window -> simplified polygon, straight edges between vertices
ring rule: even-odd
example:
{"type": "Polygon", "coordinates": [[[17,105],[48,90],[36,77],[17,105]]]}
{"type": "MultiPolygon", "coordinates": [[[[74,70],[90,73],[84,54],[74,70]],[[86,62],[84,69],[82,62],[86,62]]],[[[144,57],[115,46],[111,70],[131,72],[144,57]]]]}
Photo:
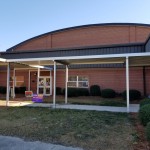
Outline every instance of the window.
{"type": "Polygon", "coordinates": [[[88,88],[89,84],[88,77],[84,76],[70,76],[68,79],[68,87],[73,87],[84,88],[88,88]]]}
{"type": "MultiPolygon", "coordinates": [[[[15,85],[16,87],[20,87],[24,86],[24,76],[16,76],[15,79],[15,85]]],[[[10,86],[13,86],[13,77],[10,77],[10,86]]]]}

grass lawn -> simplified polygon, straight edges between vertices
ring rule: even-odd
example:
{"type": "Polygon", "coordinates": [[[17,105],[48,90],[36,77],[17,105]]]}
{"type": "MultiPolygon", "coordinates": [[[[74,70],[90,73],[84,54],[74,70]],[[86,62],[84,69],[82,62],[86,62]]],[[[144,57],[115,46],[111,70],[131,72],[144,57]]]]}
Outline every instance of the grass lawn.
{"type": "MultiPolygon", "coordinates": [[[[107,106],[111,106],[126,107],[126,101],[125,101],[120,98],[113,98],[107,99],[109,98],[104,98],[96,96],[82,96],[80,97],[69,97],[68,99],[68,103],[71,104],[75,104],[88,105],[92,105],[107,106]]],[[[64,98],[65,100],[64,96],[57,96],[56,99],[56,103],[64,103],[64,98]]],[[[44,103],[52,103],[53,101],[52,97],[44,97],[44,103]]]]}
{"type": "Polygon", "coordinates": [[[89,150],[133,150],[133,144],[135,141],[134,135],[135,131],[131,122],[129,114],[123,113],[98,112],[94,111],[88,111],[66,110],[42,108],[32,108],[22,107],[12,108],[0,107],[0,135],[7,135],[21,137],[28,140],[38,140],[47,142],[60,144],[69,146],[80,147],[89,150]]]}

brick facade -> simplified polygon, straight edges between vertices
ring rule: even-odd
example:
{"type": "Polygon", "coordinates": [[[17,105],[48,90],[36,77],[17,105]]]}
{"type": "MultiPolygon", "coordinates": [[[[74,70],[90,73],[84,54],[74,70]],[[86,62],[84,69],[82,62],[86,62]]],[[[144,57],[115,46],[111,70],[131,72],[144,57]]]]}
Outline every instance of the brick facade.
{"type": "MultiPolygon", "coordinates": [[[[97,69],[86,69],[74,70],[76,69],[69,70],[69,76],[76,76],[76,75],[80,76],[84,76],[88,77],[89,81],[89,86],[97,84],[103,89],[109,88],[113,89],[118,93],[119,93],[123,92],[126,88],[126,80],[125,76],[126,74],[125,69],[121,68],[120,69],[116,68],[101,68],[97,69]]],[[[130,89],[136,89],[142,92],[143,94],[143,75],[142,68],[140,67],[136,68],[130,68],[130,89]]],[[[56,86],[64,88],[65,86],[65,70],[61,71],[57,71],[57,81],[56,86]]],[[[150,95],[150,86],[148,88],[147,86],[147,91],[150,95]]],[[[149,77],[150,75],[150,70],[147,70],[149,77]]]]}
{"type": "Polygon", "coordinates": [[[71,29],[61,31],[53,33],[45,34],[47,35],[37,37],[27,41],[19,45],[15,48],[13,48],[14,51],[33,50],[42,50],[56,48],[70,48],[75,47],[90,46],[101,45],[122,44],[129,43],[144,42],[150,33],[150,26],[142,27],[144,26],[128,25],[112,25],[108,26],[90,26],[71,29]]]}
{"type": "MultiPolygon", "coordinates": [[[[67,48],[87,46],[104,45],[119,44],[132,43],[145,42],[150,33],[150,26],[126,25],[116,25],[98,26],[89,26],[77,28],[72,28],[56,32],[52,32],[36,38],[32,38],[32,39],[22,43],[13,48],[13,51],[38,50],[52,49],[63,48],[67,48]]],[[[74,75],[83,76],[87,76],[89,80],[89,86],[97,84],[103,89],[108,88],[114,89],[116,92],[120,93],[126,89],[125,70],[124,68],[92,68],[88,69],[69,69],[69,76],[74,75]]],[[[144,93],[143,76],[143,67],[131,67],[130,70],[130,89],[136,89],[144,93]]],[[[57,83],[55,86],[65,88],[65,70],[57,69],[57,75],[56,79],[57,83]]],[[[150,94],[150,68],[146,67],[146,90],[147,94],[150,94]]],[[[32,71],[30,75],[31,79],[31,90],[36,93],[37,82],[37,78],[32,71]]],[[[17,71],[16,75],[23,75],[25,78],[25,86],[28,87],[28,71],[17,71]]],[[[5,87],[6,84],[6,72],[0,72],[0,84],[5,87]]],[[[52,79],[53,77],[53,71],[52,73],[52,79]]],[[[42,75],[48,75],[46,73],[42,75]]]]}
{"type": "MultiPolygon", "coordinates": [[[[89,81],[89,87],[92,85],[98,84],[101,88],[102,89],[109,88],[114,89],[117,93],[121,93],[122,92],[126,89],[125,70],[126,69],[120,68],[121,69],[115,68],[101,68],[97,69],[74,69],[70,69],[69,72],[69,76],[84,76],[88,77],[89,81]]],[[[135,89],[139,90],[143,95],[143,71],[142,67],[138,67],[134,68],[130,68],[130,89],[135,89]]],[[[59,87],[64,88],[65,86],[65,70],[57,70],[56,79],[57,79],[56,86],[59,87]]],[[[36,69],[35,71],[30,72],[30,84],[31,90],[35,93],[36,93],[37,81],[37,76],[33,74],[37,73],[36,69]]],[[[27,87],[28,90],[28,71],[18,71],[17,69],[16,74],[16,76],[24,76],[25,81],[23,85],[27,87]]],[[[146,71],[146,80],[147,94],[150,94],[150,68],[147,68],[146,71]]],[[[1,86],[6,86],[6,72],[1,72],[0,75],[0,80],[1,86]]],[[[44,72],[40,75],[45,76],[49,76],[49,74],[48,72],[44,72]]],[[[53,70],[52,72],[52,80],[53,78],[53,70]]],[[[13,76],[13,74],[11,71],[11,76],[13,76]]]]}

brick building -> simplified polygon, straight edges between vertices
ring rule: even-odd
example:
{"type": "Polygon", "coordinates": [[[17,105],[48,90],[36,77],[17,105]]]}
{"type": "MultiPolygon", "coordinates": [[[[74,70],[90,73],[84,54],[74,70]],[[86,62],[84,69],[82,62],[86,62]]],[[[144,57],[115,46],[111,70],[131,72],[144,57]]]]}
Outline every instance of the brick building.
{"type": "MultiPolygon", "coordinates": [[[[10,59],[18,64],[11,63],[11,70],[10,77],[11,75],[10,85],[12,86],[14,82],[16,87],[24,86],[35,93],[37,92],[46,95],[51,95],[53,92],[53,65],[49,63],[42,61],[42,58],[51,57],[49,58],[62,57],[69,57],[73,56],[78,57],[83,56],[106,55],[142,53],[149,51],[150,44],[149,43],[150,25],[146,24],[120,23],[110,23],[108,24],[97,24],[80,26],[63,29],[50,32],[37,36],[22,42],[16,45],[1,53],[1,58],[10,59]],[[31,67],[31,65],[28,68],[29,63],[25,63],[23,59],[29,59],[32,65],[42,65],[51,68],[47,70],[41,68],[39,76],[37,69],[31,67]],[[30,59],[36,59],[34,58],[41,58],[41,60],[34,62],[30,59]],[[18,63],[16,59],[22,59],[22,61],[18,63]],[[15,81],[12,80],[15,72],[15,81]]],[[[126,82],[125,78],[126,74],[125,69],[125,61],[119,60],[120,59],[109,61],[107,59],[100,62],[96,60],[94,63],[89,61],[87,63],[83,63],[77,60],[74,64],[71,64],[69,60],[64,62],[60,60],[57,61],[56,86],[57,87],[65,88],[65,74],[64,66],[59,64],[64,64],[69,66],[68,83],[68,87],[73,87],[88,88],[92,85],[98,84],[102,89],[109,88],[113,89],[117,92],[120,93],[126,89],[126,82]]],[[[150,68],[148,62],[138,65],[137,61],[133,60],[131,61],[129,78],[130,84],[130,89],[135,89],[139,90],[143,94],[150,94],[150,68]]],[[[3,66],[0,71],[0,86],[6,86],[6,68],[3,66]]]]}

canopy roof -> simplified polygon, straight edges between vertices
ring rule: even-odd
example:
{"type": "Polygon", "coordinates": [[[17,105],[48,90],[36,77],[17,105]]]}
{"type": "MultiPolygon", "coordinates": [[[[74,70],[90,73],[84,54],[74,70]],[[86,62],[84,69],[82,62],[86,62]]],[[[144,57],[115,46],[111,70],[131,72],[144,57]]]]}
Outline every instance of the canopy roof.
{"type": "Polygon", "coordinates": [[[127,56],[129,59],[129,65],[132,66],[149,66],[150,64],[150,52],[138,53],[123,54],[119,54],[101,55],[81,56],[77,56],[59,57],[53,57],[35,58],[16,59],[6,59],[0,58],[0,65],[3,66],[7,65],[7,63],[9,63],[13,64],[13,66],[17,68],[20,67],[32,67],[45,66],[49,66],[54,64],[54,61],[56,61],[58,65],[63,65],[82,64],[114,64],[118,63],[119,64],[124,64],[127,56]]]}

